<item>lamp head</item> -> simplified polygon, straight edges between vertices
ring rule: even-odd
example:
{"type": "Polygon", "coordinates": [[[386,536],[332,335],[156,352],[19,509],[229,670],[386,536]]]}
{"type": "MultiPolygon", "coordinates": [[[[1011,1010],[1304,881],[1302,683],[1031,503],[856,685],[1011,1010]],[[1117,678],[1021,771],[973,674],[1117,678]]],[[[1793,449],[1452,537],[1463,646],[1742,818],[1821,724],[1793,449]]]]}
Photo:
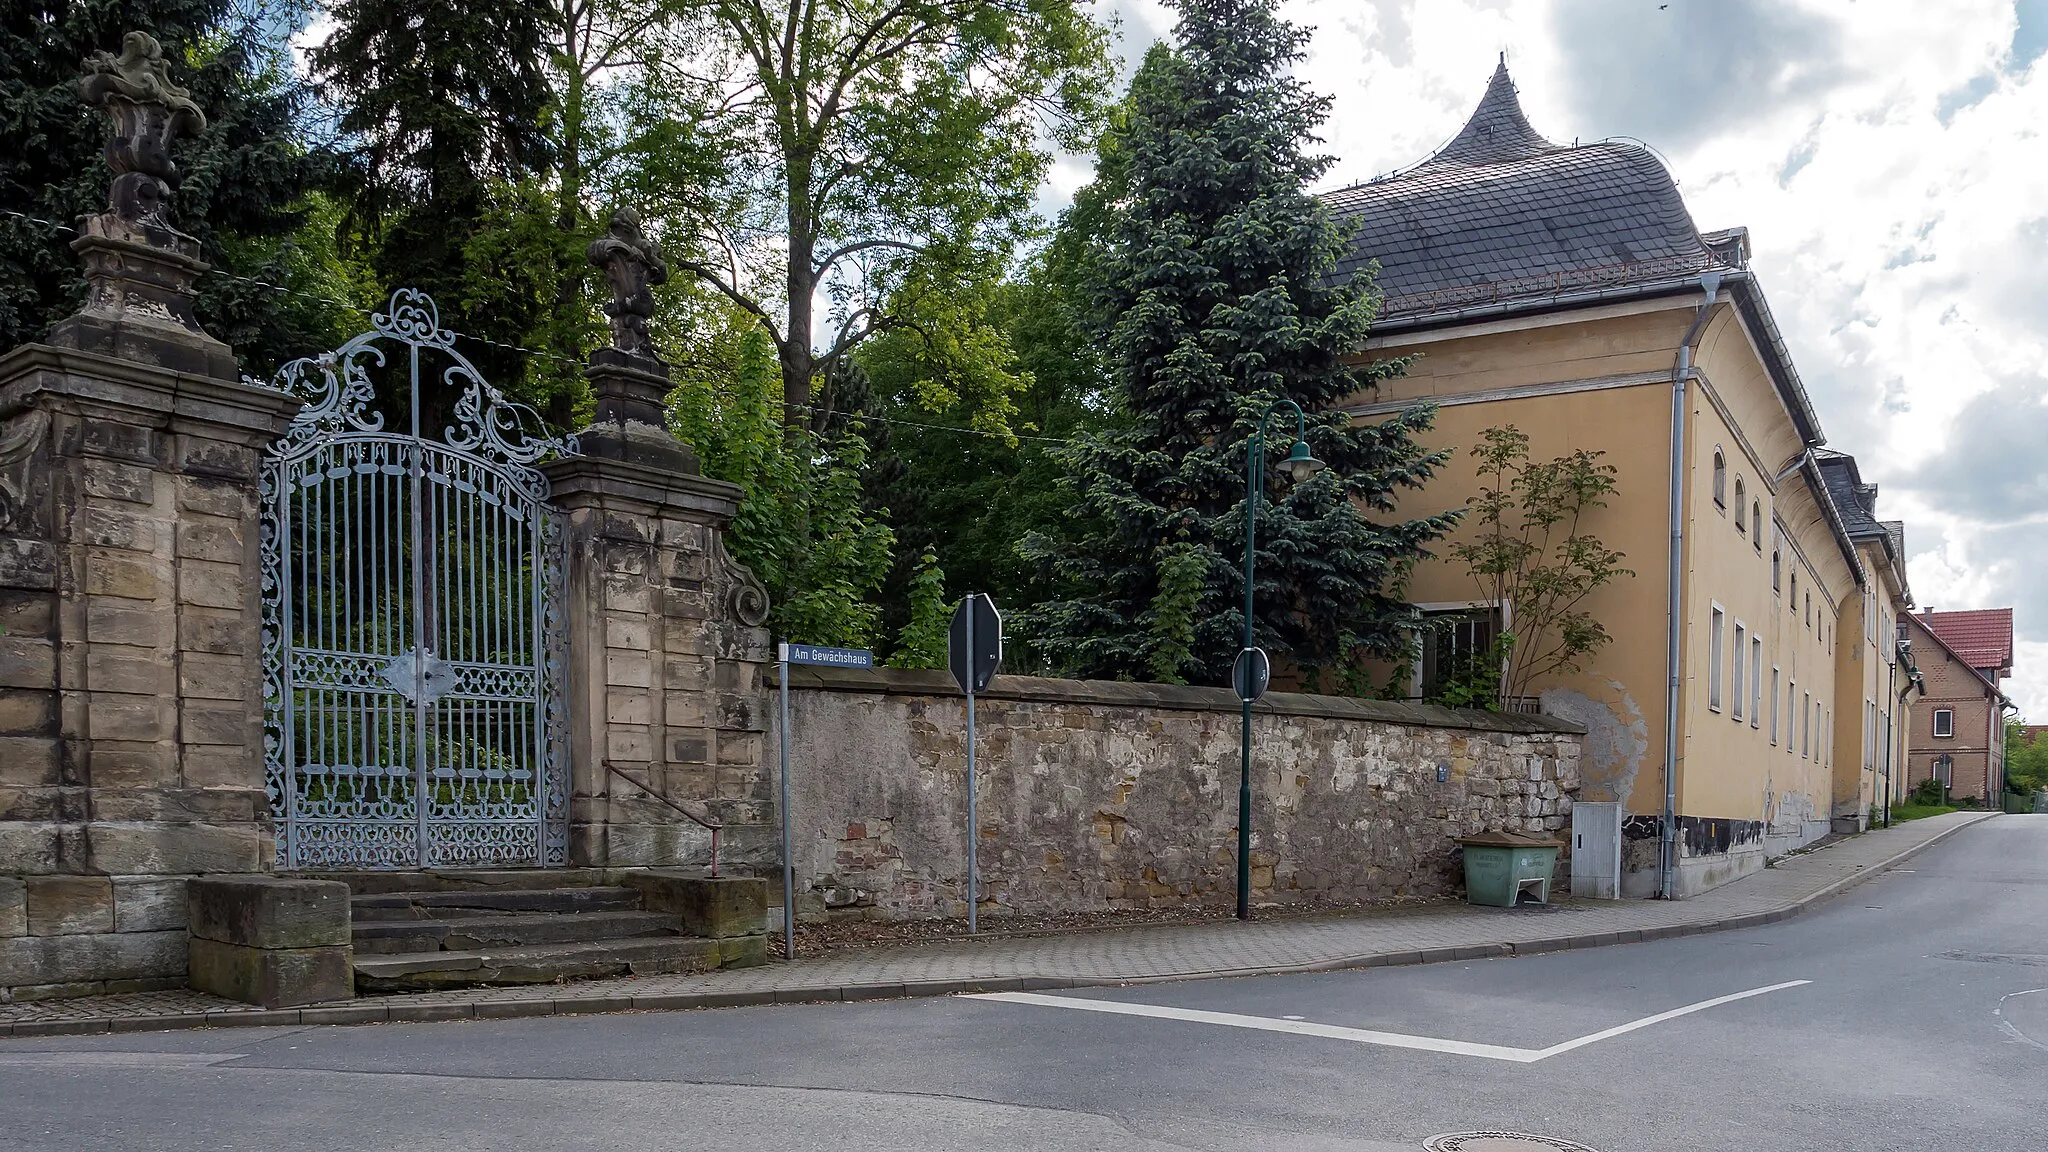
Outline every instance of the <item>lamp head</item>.
{"type": "Polygon", "coordinates": [[[1296,484],[1302,483],[1326,467],[1325,463],[1313,457],[1305,441],[1297,440],[1287,458],[1278,465],[1278,469],[1296,484]]]}

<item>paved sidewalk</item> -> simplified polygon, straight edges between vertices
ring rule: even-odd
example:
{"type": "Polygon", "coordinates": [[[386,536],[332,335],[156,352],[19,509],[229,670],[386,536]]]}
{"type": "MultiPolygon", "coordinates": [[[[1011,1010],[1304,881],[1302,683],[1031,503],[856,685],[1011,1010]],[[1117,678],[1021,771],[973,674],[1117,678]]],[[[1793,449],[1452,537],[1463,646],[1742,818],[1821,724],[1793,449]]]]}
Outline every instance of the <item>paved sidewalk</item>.
{"type": "Polygon", "coordinates": [[[327,1007],[267,1011],[187,990],[0,1005],[0,1037],[202,1027],[421,1021],[734,1006],[784,1002],[878,999],[982,991],[1051,989],[1223,976],[1303,972],[1516,955],[1635,942],[1771,923],[1793,916],[1990,814],[1958,812],[1872,832],[1787,859],[1747,878],[1686,901],[1572,901],[1547,909],[1501,910],[1451,904],[1372,914],[1105,930],[1087,933],[879,947],[760,967],[691,975],[631,977],[517,988],[489,988],[371,997],[327,1007]]]}

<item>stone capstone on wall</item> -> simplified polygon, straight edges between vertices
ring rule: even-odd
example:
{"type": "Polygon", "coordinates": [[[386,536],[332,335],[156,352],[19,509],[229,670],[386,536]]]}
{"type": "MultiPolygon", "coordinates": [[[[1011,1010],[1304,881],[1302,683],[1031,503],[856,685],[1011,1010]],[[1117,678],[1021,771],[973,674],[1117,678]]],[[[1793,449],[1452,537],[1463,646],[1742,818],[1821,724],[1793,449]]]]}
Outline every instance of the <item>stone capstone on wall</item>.
{"type": "MultiPolygon", "coordinates": [[[[1240,719],[1237,700],[1226,690],[1001,676],[978,701],[979,847],[983,911],[1029,913],[1125,910],[1233,901],[1240,719]]],[[[1580,777],[1581,729],[1550,717],[1454,711],[1426,706],[1274,693],[1255,711],[1252,882],[1254,903],[1350,902],[1454,896],[1463,882],[1456,838],[1482,831],[1527,831],[1564,837],[1580,777]]],[[[800,913],[889,919],[965,915],[965,703],[943,673],[801,669],[792,674],[792,803],[800,913]]]]}

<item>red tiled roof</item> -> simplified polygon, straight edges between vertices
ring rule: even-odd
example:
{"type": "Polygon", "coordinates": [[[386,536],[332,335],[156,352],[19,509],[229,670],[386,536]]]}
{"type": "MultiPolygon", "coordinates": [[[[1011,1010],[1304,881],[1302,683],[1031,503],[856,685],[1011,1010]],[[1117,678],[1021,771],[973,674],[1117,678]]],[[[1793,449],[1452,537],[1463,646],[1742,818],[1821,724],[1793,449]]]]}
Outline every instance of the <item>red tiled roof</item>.
{"type": "Polygon", "coordinates": [[[2012,608],[1920,613],[1917,618],[1961,658],[1975,668],[2009,670],[2013,662],[2014,630],[2012,608]]]}

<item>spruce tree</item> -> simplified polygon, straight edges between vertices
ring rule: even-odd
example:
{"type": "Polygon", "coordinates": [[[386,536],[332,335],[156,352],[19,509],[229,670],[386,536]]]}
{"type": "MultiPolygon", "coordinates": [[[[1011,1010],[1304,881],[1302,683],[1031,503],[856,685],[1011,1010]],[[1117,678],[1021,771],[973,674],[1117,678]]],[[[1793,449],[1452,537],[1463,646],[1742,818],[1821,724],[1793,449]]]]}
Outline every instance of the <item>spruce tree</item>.
{"type": "Polygon", "coordinates": [[[548,417],[566,425],[582,389],[578,372],[549,361],[534,363],[508,345],[525,345],[554,310],[562,276],[581,276],[582,266],[564,267],[552,200],[542,186],[553,159],[543,124],[551,99],[547,69],[550,9],[538,0],[342,0],[332,8],[336,32],[310,56],[321,93],[343,110],[338,127],[362,146],[348,172],[345,236],[368,260],[386,289],[417,288],[434,296],[444,325],[473,338],[459,346],[496,386],[545,407],[548,417]]]}
{"type": "Polygon", "coordinates": [[[1395,654],[1414,615],[1398,599],[1411,564],[1454,522],[1450,515],[1397,519],[1395,496],[1422,484],[1441,460],[1412,439],[1432,418],[1423,408],[1374,424],[1356,423],[1332,407],[1371,388],[1389,369],[1356,363],[1377,301],[1369,278],[1333,279],[1347,239],[1309,187],[1330,161],[1310,151],[1329,104],[1289,75],[1308,34],[1278,18],[1274,0],[1176,0],[1180,16],[1172,46],[1153,50],[1135,79],[1110,176],[1120,183],[1108,243],[1091,266],[1098,337],[1110,360],[1112,429],[1080,438],[1064,454],[1073,501],[1065,537],[1030,536],[1024,551],[1053,565],[1065,592],[1028,614],[1037,643],[1073,675],[1221,683],[1241,642],[1246,455],[1255,429],[1274,400],[1290,397],[1308,413],[1307,443],[1330,467],[1301,485],[1286,485],[1271,467],[1293,443],[1292,415],[1272,420],[1258,533],[1255,639],[1310,672],[1353,667],[1360,656],[1395,654]],[[1201,557],[1199,608],[1187,628],[1190,554],[1201,557]]]}
{"type": "Polygon", "coordinates": [[[291,5],[248,5],[219,0],[0,0],[0,207],[0,326],[0,349],[37,338],[58,320],[75,312],[84,299],[83,267],[68,247],[77,218],[105,209],[109,176],[102,153],[107,130],[102,116],[79,99],[77,86],[86,57],[96,51],[119,52],[124,33],[139,30],[156,36],[209,122],[204,134],[175,142],[174,158],[183,178],[171,211],[179,227],[200,240],[203,256],[217,271],[198,283],[201,323],[235,348],[245,372],[266,376],[278,363],[329,347],[362,317],[319,298],[346,295],[346,286],[333,283],[322,243],[302,251],[296,242],[335,168],[332,154],[306,144],[297,126],[308,96],[292,74],[285,37],[297,26],[291,5]]]}

